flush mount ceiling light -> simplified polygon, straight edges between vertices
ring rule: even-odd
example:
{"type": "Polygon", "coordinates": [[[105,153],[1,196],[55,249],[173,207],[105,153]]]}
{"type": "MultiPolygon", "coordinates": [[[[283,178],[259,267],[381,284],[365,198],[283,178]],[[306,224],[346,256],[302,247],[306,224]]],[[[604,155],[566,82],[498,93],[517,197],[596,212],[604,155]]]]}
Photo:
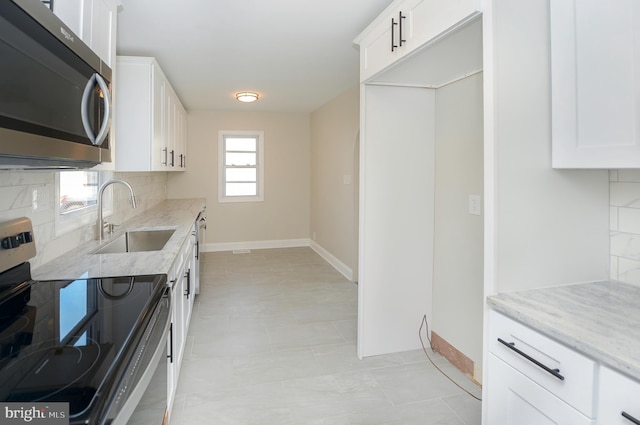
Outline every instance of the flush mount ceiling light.
{"type": "Polygon", "coordinates": [[[241,102],[248,103],[254,102],[254,101],[258,100],[259,96],[257,93],[253,92],[239,92],[235,94],[236,99],[241,102]]]}

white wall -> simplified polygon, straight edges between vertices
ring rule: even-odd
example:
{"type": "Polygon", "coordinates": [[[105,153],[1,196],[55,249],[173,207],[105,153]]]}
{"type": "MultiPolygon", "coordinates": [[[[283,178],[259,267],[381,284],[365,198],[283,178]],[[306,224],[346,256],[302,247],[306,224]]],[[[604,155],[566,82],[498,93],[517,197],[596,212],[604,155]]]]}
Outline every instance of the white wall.
{"type": "Polygon", "coordinates": [[[188,121],[187,172],[170,174],[168,184],[168,198],[206,197],[208,221],[205,250],[227,249],[257,242],[269,244],[274,241],[293,241],[309,238],[310,172],[310,119],[308,113],[274,113],[218,111],[190,111],[188,121]],[[265,193],[263,202],[218,203],[218,130],[251,130],[264,131],[265,193]]]}
{"type": "Polygon", "coordinates": [[[483,74],[479,73],[436,90],[435,131],[435,219],[434,232],[433,331],[468,357],[479,367],[482,363],[483,272],[483,216],[469,214],[469,195],[483,195],[483,129],[482,96],[483,74]]]}
{"type": "Polygon", "coordinates": [[[607,170],[551,170],[551,136],[549,0],[516,1],[508,0],[493,0],[489,20],[485,19],[485,30],[490,32],[485,37],[485,116],[486,146],[485,189],[486,201],[490,206],[485,238],[487,242],[486,251],[487,294],[603,279],[609,276],[609,186],[607,170]]]}
{"type": "MultiPolygon", "coordinates": [[[[34,227],[37,255],[30,263],[35,268],[58,257],[95,237],[95,219],[91,224],[61,235],[56,235],[54,204],[54,193],[55,171],[0,171],[0,221],[4,222],[15,218],[26,217],[30,218],[34,227]],[[40,195],[38,211],[32,211],[32,192],[36,188],[40,195]]],[[[128,202],[128,192],[119,185],[114,185],[114,212],[108,221],[118,224],[133,216],[141,213],[166,199],[166,189],[167,173],[114,173],[114,177],[123,179],[129,182],[136,192],[137,206],[135,210],[131,209],[128,202]]]]}
{"type": "Polygon", "coordinates": [[[432,324],[433,233],[434,213],[434,121],[435,91],[418,88],[363,85],[361,91],[363,110],[361,114],[362,129],[360,153],[360,236],[358,330],[358,355],[362,357],[421,348],[417,333],[424,314],[432,324]]]}
{"type": "Polygon", "coordinates": [[[357,266],[357,206],[358,176],[355,162],[359,159],[356,151],[358,142],[359,118],[359,86],[357,85],[311,113],[311,188],[310,233],[315,243],[328,252],[346,267],[352,278],[357,266]],[[346,177],[350,183],[344,182],[346,177]]]}

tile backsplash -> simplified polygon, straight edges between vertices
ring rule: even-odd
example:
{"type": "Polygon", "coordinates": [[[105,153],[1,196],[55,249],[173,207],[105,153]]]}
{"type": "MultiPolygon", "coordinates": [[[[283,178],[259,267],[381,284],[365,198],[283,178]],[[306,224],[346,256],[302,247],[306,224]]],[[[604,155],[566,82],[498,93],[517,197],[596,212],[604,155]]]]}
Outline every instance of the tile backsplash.
{"type": "MultiPolygon", "coordinates": [[[[37,255],[31,262],[33,268],[52,260],[93,238],[95,230],[94,223],[60,235],[56,235],[55,222],[55,171],[28,171],[0,170],[0,222],[26,216],[32,220],[36,242],[37,255]],[[37,198],[34,202],[34,191],[37,198]]],[[[120,223],[158,204],[166,199],[167,173],[163,172],[145,173],[116,173],[112,176],[125,180],[131,184],[136,194],[137,206],[135,210],[129,207],[127,190],[114,190],[114,210],[108,221],[115,223],[120,223]]]]}
{"type": "Polygon", "coordinates": [[[640,170],[631,169],[629,170],[610,170],[610,233],[611,237],[610,248],[610,278],[634,284],[640,284],[640,170]]]}

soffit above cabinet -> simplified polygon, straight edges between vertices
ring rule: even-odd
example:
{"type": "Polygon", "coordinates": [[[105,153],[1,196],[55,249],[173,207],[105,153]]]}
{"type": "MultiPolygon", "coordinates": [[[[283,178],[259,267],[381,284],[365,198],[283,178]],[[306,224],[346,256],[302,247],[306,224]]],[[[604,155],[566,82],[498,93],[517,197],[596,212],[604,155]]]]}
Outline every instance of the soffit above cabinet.
{"type": "Polygon", "coordinates": [[[392,67],[373,78],[370,82],[376,84],[402,85],[420,87],[437,88],[482,70],[483,65],[482,32],[482,16],[478,15],[474,19],[451,31],[439,38],[428,43],[399,61],[392,67]]]}

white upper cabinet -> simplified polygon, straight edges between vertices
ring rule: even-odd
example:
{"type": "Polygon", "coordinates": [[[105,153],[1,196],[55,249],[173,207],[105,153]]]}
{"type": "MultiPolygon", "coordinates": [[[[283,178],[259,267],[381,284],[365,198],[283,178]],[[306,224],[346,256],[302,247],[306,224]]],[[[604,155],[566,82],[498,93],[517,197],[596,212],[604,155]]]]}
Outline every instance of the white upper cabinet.
{"type": "Polygon", "coordinates": [[[117,152],[116,167],[117,171],[186,171],[186,112],[175,92],[154,58],[118,56],[116,66],[118,77],[116,89],[116,97],[118,102],[116,135],[119,144],[117,152]]]}
{"type": "Polygon", "coordinates": [[[117,7],[115,0],[56,0],[53,4],[53,12],[101,58],[109,67],[114,68],[116,52],[116,29],[117,7]]]}
{"type": "Polygon", "coordinates": [[[388,7],[354,42],[360,46],[360,81],[365,81],[416,49],[446,33],[479,13],[481,9],[481,0],[397,0],[388,7]]]}
{"type": "Polygon", "coordinates": [[[605,2],[598,0],[555,0],[550,2],[551,24],[552,122],[553,168],[640,168],[640,54],[640,3],[636,0],[613,0],[605,2]]]}

